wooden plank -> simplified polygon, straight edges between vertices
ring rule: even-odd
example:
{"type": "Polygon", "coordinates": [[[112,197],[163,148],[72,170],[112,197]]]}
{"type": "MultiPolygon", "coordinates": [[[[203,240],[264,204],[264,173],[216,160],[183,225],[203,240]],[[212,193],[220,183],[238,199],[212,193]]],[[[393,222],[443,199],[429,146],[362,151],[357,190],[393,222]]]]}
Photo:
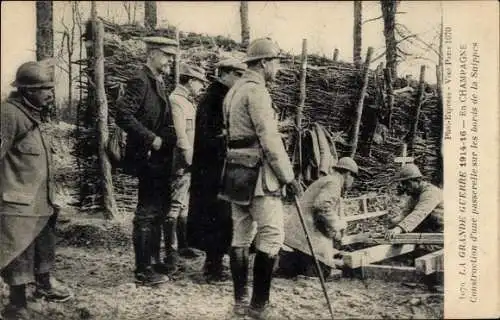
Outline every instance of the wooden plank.
{"type": "Polygon", "coordinates": [[[348,222],[350,221],[354,221],[359,220],[371,218],[381,216],[388,213],[386,212],[388,211],[373,211],[375,212],[370,212],[365,214],[361,214],[348,216],[345,216],[344,220],[348,222]]]}
{"type": "Polygon", "coordinates": [[[367,242],[369,241],[371,237],[371,233],[369,232],[364,232],[366,233],[361,233],[352,235],[348,235],[344,236],[341,240],[341,245],[343,246],[352,244],[356,243],[360,243],[367,242]]]}
{"type": "Polygon", "coordinates": [[[422,275],[416,272],[416,268],[407,266],[400,266],[378,265],[370,264],[363,267],[363,277],[371,279],[376,279],[388,281],[401,282],[421,282],[422,275]]]}
{"type": "Polygon", "coordinates": [[[444,244],[443,233],[408,233],[395,235],[393,239],[389,240],[384,239],[384,234],[375,234],[371,232],[365,232],[359,234],[344,236],[341,241],[341,245],[347,245],[355,243],[362,243],[385,244],[399,245],[404,244],[444,244]]]}
{"type": "Polygon", "coordinates": [[[439,245],[444,243],[443,233],[405,233],[401,234],[394,235],[393,239],[389,240],[384,239],[383,235],[375,236],[371,239],[367,239],[367,242],[371,242],[381,244],[430,244],[439,245]]]}
{"type": "Polygon", "coordinates": [[[415,267],[418,272],[427,275],[431,274],[435,272],[444,272],[444,260],[443,258],[444,254],[444,250],[442,249],[437,251],[436,251],[415,259],[415,267]]]}
{"type": "Polygon", "coordinates": [[[406,244],[404,245],[379,245],[356,251],[343,254],[343,259],[346,266],[350,268],[356,268],[376,262],[411,252],[415,249],[415,244],[406,244]]]}

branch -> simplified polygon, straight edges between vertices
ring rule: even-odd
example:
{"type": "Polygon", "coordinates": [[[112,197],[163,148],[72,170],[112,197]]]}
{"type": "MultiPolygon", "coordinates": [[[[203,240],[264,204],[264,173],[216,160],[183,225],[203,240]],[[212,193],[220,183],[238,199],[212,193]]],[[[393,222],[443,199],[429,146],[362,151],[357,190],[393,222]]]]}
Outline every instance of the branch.
{"type": "Polygon", "coordinates": [[[383,16],[379,16],[379,17],[368,19],[362,22],[362,26],[363,25],[366,23],[367,23],[378,20],[383,18],[383,16]]]}
{"type": "Polygon", "coordinates": [[[404,51],[399,47],[396,47],[397,50],[401,53],[406,56],[410,56],[413,54],[410,54],[404,51]]]}
{"type": "Polygon", "coordinates": [[[372,61],[372,63],[382,58],[386,54],[386,50],[384,50],[384,51],[373,59],[372,59],[371,63],[372,61]]]}

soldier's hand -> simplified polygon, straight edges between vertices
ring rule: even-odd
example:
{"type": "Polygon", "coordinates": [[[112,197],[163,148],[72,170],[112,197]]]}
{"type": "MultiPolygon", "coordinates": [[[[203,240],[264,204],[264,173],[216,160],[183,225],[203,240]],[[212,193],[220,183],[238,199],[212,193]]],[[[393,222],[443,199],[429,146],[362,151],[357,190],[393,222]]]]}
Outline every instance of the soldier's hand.
{"type": "Polygon", "coordinates": [[[403,233],[403,229],[401,227],[397,226],[387,231],[384,237],[386,241],[387,240],[392,240],[396,234],[400,234],[403,233]]]}
{"type": "Polygon", "coordinates": [[[299,181],[298,181],[294,179],[294,180],[287,184],[288,190],[290,190],[293,195],[299,197],[302,195],[303,191],[299,181]]]}
{"type": "Polygon", "coordinates": [[[155,137],[152,144],[152,148],[156,151],[160,150],[160,149],[162,145],[162,140],[159,136],[155,137]]]}

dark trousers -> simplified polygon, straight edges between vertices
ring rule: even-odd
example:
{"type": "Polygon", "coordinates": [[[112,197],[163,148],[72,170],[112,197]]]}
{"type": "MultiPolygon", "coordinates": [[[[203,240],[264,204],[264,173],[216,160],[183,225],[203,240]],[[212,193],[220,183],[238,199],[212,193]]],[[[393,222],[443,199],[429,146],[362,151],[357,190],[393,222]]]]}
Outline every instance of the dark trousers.
{"type": "Polygon", "coordinates": [[[166,217],[170,204],[170,173],[167,165],[161,165],[163,166],[149,167],[143,170],[139,176],[138,204],[133,221],[134,231],[134,239],[138,239],[136,246],[136,258],[141,259],[141,261],[136,260],[139,264],[143,263],[148,265],[151,257],[159,263],[159,259],[161,242],[161,227],[166,217]]]}
{"type": "Polygon", "coordinates": [[[47,273],[51,270],[55,260],[55,245],[56,241],[53,224],[48,222],[42,230],[29,246],[18,256],[14,259],[2,270],[1,275],[4,281],[11,286],[27,284],[35,281],[33,275],[47,273]]]}

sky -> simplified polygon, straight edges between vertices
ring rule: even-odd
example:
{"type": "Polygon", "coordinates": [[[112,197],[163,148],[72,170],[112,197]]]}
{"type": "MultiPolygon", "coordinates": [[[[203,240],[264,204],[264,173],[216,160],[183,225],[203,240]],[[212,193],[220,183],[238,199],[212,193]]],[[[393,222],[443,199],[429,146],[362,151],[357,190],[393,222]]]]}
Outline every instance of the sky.
{"type": "MultiPolygon", "coordinates": [[[[335,48],[339,49],[339,60],[352,61],[353,1],[332,2],[322,1],[284,2],[262,1],[249,3],[250,39],[267,36],[277,41],[281,48],[292,53],[300,54],[303,38],[308,39],[308,52],[331,57],[335,48]]],[[[212,35],[224,35],[240,42],[239,1],[215,2],[203,2],[193,1],[187,2],[167,1],[158,3],[158,19],[159,25],[171,24],[179,27],[181,31],[190,31],[212,35]]],[[[9,85],[15,75],[16,68],[25,61],[35,59],[35,1],[3,1],[1,13],[1,82],[2,96],[11,89],[9,85]]],[[[437,46],[436,34],[439,30],[441,13],[439,1],[401,1],[397,21],[427,42],[437,46]]],[[[368,46],[374,47],[374,58],[384,51],[383,23],[381,19],[363,24],[362,55],[364,59],[368,46]]],[[[62,19],[68,24],[71,18],[69,1],[54,2],[54,16],[55,46],[57,52],[61,43],[62,19]]],[[[98,11],[100,16],[116,22],[127,22],[127,17],[122,1],[111,2],[98,1],[98,11]]],[[[400,75],[413,74],[416,79],[421,65],[425,64],[429,70],[433,70],[437,61],[436,55],[432,53],[423,54],[431,60],[411,60],[401,63],[399,70],[400,75]]],[[[363,21],[381,16],[379,1],[363,1],[363,21]]],[[[89,2],[81,2],[80,6],[83,18],[89,17],[89,2]]],[[[140,0],[135,19],[142,22],[143,12],[142,3],[140,0]]],[[[407,50],[421,56],[424,50],[410,45],[407,50]]],[[[431,83],[435,82],[434,71],[426,80],[431,83]]],[[[60,79],[64,79],[64,73],[55,76],[60,79]]],[[[375,63],[382,62],[383,58],[375,63]]]]}

